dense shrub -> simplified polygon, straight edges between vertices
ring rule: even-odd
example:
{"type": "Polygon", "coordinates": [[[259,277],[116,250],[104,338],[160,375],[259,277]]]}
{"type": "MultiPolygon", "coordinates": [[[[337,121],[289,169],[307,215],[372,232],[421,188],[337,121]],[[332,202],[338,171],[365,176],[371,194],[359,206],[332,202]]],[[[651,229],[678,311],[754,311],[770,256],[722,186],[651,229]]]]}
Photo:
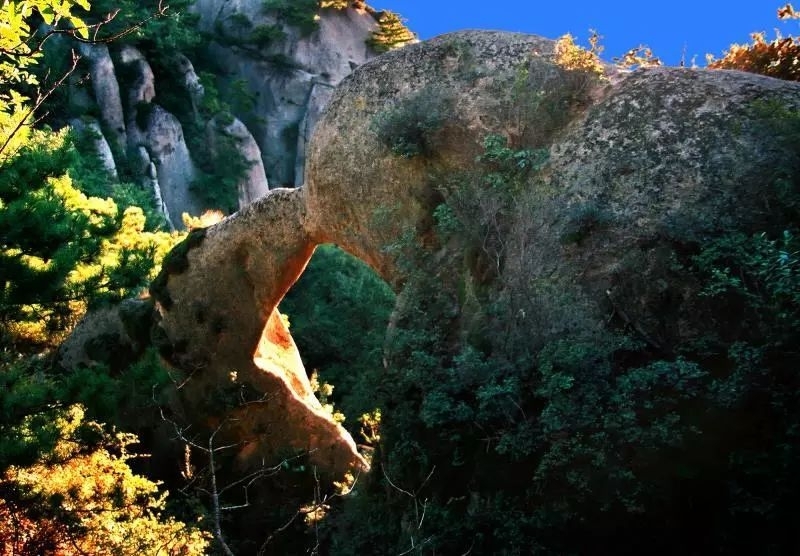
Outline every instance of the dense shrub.
{"type": "Polygon", "coordinates": [[[430,156],[434,153],[436,136],[450,116],[451,107],[450,102],[441,92],[427,89],[385,108],[372,119],[371,129],[381,142],[396,155],[405,158],[411,158],[419,155],[430,156]]]}
{"type": "Polygon", "coordinates": [[[638,553],[672,554],[699,551],[778,554],[796,549],[796,541],[784,532],[799,515],[792,502],[800,491],[800,483],[791,471],[800,463],[800,383],[796,377],[800,279],[796,228],[777,236],[728,234],[692,247],[696,255],[682,270],[703,286],[697,293],[697,305],[711,303],[720,320],[705,322],[703,338],[676,346],[670,355],[656,349],[634,330],[611,321],[602,329],[582,332],[570,326],[570,309],[576,301],[557,284],[513,280],[503,247],[517,231],[496,214],[509,214],[505,195],[535,182],[536,151],[510,148],[502,137],[488,137],[478,176],[456,176],[435,215],[437,233],[452,257],[411,244],[396,251],[411,259],[403,268],[412,269],[398,300],[384,348],[384,373],[368,375],[370,400],[382,409],[380,436],[371,474],[323,525],[325,544],[334,554],[437,553],[535,554],[638,553]],[[478,256],[488,259],[489,280],[478,256]]]}
{"type": "Polygon", "coordinates": [[[763,33],[754,33],[750,44],[734,45],[718,60],[711,60],[707,67],[714,69],[732,69],[746,71],[792,81],[800,81],[800,66],[796,63],[800,56],[800,39],[792,36],[786,37],[777,37],[769,42],[763,33]]]}

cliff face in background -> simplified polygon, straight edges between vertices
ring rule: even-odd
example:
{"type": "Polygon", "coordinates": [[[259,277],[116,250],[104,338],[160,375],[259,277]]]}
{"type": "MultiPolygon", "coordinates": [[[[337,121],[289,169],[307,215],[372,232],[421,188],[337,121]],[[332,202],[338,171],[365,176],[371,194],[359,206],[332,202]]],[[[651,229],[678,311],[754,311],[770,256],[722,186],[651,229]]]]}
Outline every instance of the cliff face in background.
{"type": "Polygon", "coordinates": [[[317,30],[309,34],[285,25],[263,9],[262,2],[250,1],[198,0],[193,7],[200,16],[199,29],[212,37],[208,47],[209,58],[215,59],[228,89],[238,80],[253,97],[254,106],[248,114],[242,116],[261,149],[268,178],[273,185],[290,186],[302,184],[306,142],[322,110],[330,98],[334,87],[354,69],[376,55],[365,43],[377,28],[375,17],[363,9],[321,9],[317,30]],[[267,41],[250,38],[277,26],[282,30],[285,37],[267,41]]]}
{"type": "Polygon", "coordinates": [[[198,17],[197,29],[205,38],[199,55],[216,79],[220,97],[231,104],[233,121],[217,121],[220,116],[200,111],[204,98],[203,85],[191,61],[180,53],[168,53],[168,66],[158,81],[148,58],[133,46],[83,46],[81,52],[86,61],[90,78],[87,84],[73,80],[71,94],[73,105],[84,105],[87,112],[95,111],[117,164],[126,163],[138,181],[153,190],[172,226],[182,228],[181,213],[198,214],[204,210],[220,208],[207,198],[234,195],[240,209],[266,193],[270,185],[291,186],[303,184],[307,142],[336,85],[355,68],[377,54],[366,43],[378,27],[375,12],[369,8],[321,9],[314,30],[299,30],[266,9],[261,1],[200,0],[191,7],[198,17]],[[247,168],[237,184],[212,184],[205,187],[233,189],[202,196],[192,187],[202,176],[204,158],[218,155],[219,142],[232,141],[247,168]],[[160,99],[165,95],[189,99],[192,108],[172,114],[160,99]],[[199,142],[186,139],[187,125],[205,129],[205,137],[199,142]],[[247,100],[236,103],[237,94],[247,100]]]}

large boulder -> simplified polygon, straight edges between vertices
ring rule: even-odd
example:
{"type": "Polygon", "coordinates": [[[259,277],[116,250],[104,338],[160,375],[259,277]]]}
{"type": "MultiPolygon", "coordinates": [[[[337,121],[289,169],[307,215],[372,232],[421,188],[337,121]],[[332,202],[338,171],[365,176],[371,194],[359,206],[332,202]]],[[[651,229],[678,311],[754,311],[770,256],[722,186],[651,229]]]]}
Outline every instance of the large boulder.
{"type": "MultiPolygon", "coordinates": [[[[435,252],[444,280],[464,271],[476,280],[500,280],[522,300],[535,299],[542,335],[603,328],[611,315],[619,315],[646,342],[667,353],[676,342],[692,338],[702,314],[691,302],[698,287],[679,265],[685,249],[734,229],[746,232],[780,229],[787,218],[775,180],[798,187],[797,149],[773,125],[769,111],[800,108],[800,85],[742,73],[669,68],[604,75],[561,66],[553,42],[539,37],[507,33],[471,31],[448,35],[386,54],[358,68],[335,91],[310,143],[305,188],[274,190],[239,213],[202,232],[196,232],[173,252],[152,289],[160,319],[156,336],[163,354],[185,381],[178,393],[192,421],[220,429],[227,439],[242,446],[238,462],[250,469],[287,448],[308,450],[312,463],[334,476],[365,465],[346,432],[323,412],[313,397],[293,342],[275,307],[303,270],[317,243],[334,242],[367,262],[399,290],[407,269],[396,262],[398,239],[435,252]],[[503,243],[480,242],[476,258],[456,252],[433,235],[434,211],[444,200],[484,199],[486,161],[480,159],[489,136],[496,147],[527,151],[524,164],[538,163],[510,193],[514,200],[502,209],[480,206],[491,218],[484,229],[462,230],[484,241],[493,226],[503,226],[503,243]],[[233,392],[234,397],[218,404],[219,392],[233,392]]],[[[527,305],[518,305],[518,318],[526,318],[527,305]]]]}
{"type": "Polygon", "coordinates": [[[264,197],[214,227],[196,230],[165,259],[163,272],[151,287],[160,319],[156,341],[163,355],[179,374],[182,421],[199,426],[216,426],[220,443],[240,445],[237,461],[243,469],[252,469],[298,452],[307,453],[312,463],[327,474],[340,476],[349,470],[367,467],[349,435],[323,408],[315,398],[297,349],[276,306],[304,269],[315,247],[303,229],[304,195],[303,189],[273,189],[264,197]]]}

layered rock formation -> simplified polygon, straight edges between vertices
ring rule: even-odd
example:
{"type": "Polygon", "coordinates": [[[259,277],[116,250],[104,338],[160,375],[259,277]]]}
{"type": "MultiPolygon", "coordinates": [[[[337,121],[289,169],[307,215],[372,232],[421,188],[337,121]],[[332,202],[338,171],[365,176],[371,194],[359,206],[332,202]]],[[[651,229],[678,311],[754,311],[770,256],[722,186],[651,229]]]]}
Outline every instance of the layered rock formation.
{"type": "Polygon", "coordinates": [[[214,37],[208,48],[210,56],[225,70],[223,78],[229,88],[239,81],[252,96],[254,105],[249,113],[240,115],[251,130],[261,150],[269,182],[281,186],[302,185],[304,154],[308,131],[312,129],[333,88],[356,67],[376,55],[365,43],[378,26],[374,16],[362,9],[325,9],[321,11],[317,29],[310,34],[283,24],[275,14],[265,10],[261,2],[242,1],[200,0],[192,6],[200,17],[199,28],[214,37]],[[268,30],[275,38],[267,39],[268,30]]]}
{"type": "MultiPolygon", "coordinates": [[[[152,290],[159,317],[156,337],[164,355],[186,381],[179,394],[191,422],[223,427],[226,437],[242,443],[239,464],[249,468],[287,448],[307,450],[312,463],[334,476],[364,464],[346,432],[318,409],[290,336],[275,307],[299,276],[317,244],[332,241],[370,264],[399,290],[405,280],[389,246],[402,237],[423,248],[436,249],[439,260],[452,262],[447,246],[432,240],[433,210],[444,200],[459,194],[459,183],[485,171],[476,160],[488,135],[498,134],[515,148],[547,153],[547,162],[514,193],[514,208],[499,216],[510,233],[491,261],[499,275],[528,298],[571,299],[569,307],[539,306],[545,334],[567,329],[592,331],[607,325],[609,314],[620,314],[649,343],[668,353],[674,343],[692,338],[701,316],[692,302],[698,286],[676,260],[699,241],[732,231],[779,230],[786,216],[775,180],[798,186],[800,175],[796,146],[783,137],[764,107],[800,108],[800,85],[742,73],[664,68],[601,76],[557,65],[553,42],[539,37],[495,32],[461,32],[389,53],[360,67],[336,89],[310,143],[305,188],[276,190],[219,224],[193,235],[174,252],[152,290]],[[212,403],[217,393],[232,386],[244,402],[231,407],[212,403]],[[533,291],[543,280],[558,297],[533,291]],[[548,321],[550,308],[561,312],[548,321]]],[[[442,274],[480,274],[468,261],[458,268],[442,268],[442,274]]]]}
{"type": "MultiPolygon", "coordinates": [[[[219,209],[192,188],[208,165],[207,154],[215,152],[215,144],[230,138],[237,144],[244,161],[250,163],[235,191],[240,208],[264,194],[271,184],[292,186],[303,183],[307,141],[335,86],[356,67],[377,54],[366,43],[378,26],[375,12],[365,6],[321,10],[315,30],[300,30],[266,9],[261,1],[200,0],[191,8],[199,15],[199,31],[211,38],[203,54],[205,69],[218,74],[222,97],[228,100],[234,113],[233,123],[226,113],[218,126],[215,115],[201,115],[204,88],[190,59],[178,52],[161,53],[169,67],[159,69],[159,84],[147,56],[133,46],[81,45],[91,78],[91,95],[78,81],[72,83],[71,94],[73,109],[90,111],[93,103],[100,115],[103,131],[119,166],[125,160],[145,187],[154,187],[155,196],[162,202],[171,225],[182,228],[182,213],[198,214],[205,209],[219,209]],[[191,110],[168,109],[164,96],[185,96],[191,110]],[[187,126],[207,129],[205,146],[186,138],[187,126]],[[253,100],[240,107],[234,98],[241,93],[253,100]]],[[[216,192],[208,197],[226,197],[235,192],[216,192]]]]}

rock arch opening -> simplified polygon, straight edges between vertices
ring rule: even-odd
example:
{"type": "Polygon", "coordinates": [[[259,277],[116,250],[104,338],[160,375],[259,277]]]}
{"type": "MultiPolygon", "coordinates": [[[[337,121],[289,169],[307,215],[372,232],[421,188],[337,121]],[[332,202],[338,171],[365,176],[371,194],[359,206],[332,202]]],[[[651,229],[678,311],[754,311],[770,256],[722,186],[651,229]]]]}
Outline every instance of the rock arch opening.
{"type": "Polygon", "coordinates": [[[178,375],[181,420],[198,427],[219,429],[218,440],[240,446],[236,463],[246,469],[279,458],[287,452],[306,452],[311,463],[332,476],[340,476],[353,468],[367,468],[350,435],[328,414],[313,394],[299,351],[277,306],[305,269],[317,245],[305,229],[305,191],[301,189],[277,189],[238,213],[215,226],[194,233],[171,253],[159,277],[151,288],[159,318],[157,333],[164,338],[160,350],[178,375]]]}
{"type": "Polygon", "coordinates": [[[360,260],[332,244],[319,245],[305,270],[280,303],[280,312],[288,318],[290,330],[304,363],[307,375],[316,379],[316,394],[327,410],[345,418],[343,425],[358,444],[362,442],[360,418],[377,410],[374,389],[383,371],[383,346],[388,322],[395,303],[395,294],[386,282],[377,275],[374,270],[360,260]]]}

